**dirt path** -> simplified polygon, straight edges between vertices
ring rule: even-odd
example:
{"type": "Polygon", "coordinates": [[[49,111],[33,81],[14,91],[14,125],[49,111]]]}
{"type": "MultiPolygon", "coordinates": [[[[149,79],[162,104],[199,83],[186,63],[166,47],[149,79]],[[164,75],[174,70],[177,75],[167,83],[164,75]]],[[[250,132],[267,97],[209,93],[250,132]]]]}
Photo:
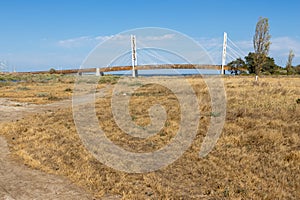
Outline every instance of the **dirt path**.
{"type": "Polygon", "coordinates": [[[39,105],[24,103],[15,102],[4,98],[0,98],[0,123],[3,122],[8,122],[17,120],[22,118],[30,114],[41,113],[46,111],[50,111],[69,106],[71,106],[72,101],[70,100],[66,100],[49,104],[43,105],[39,105]]]}
{"type": "MultiPolygon", "coordinates": [[[[59,200],[66,199],[93,199],[92,196],[76,186],[66,179],[55,175],[50,175],[40,171],[31,169],[23,165],[12,160],[9,156],[9,150],[6,142],[4,138],[0,136],[0,199],[9,200],[17,199],[15,200],[50,199],[55,199],[59,200]]],[[[0,99],[0,123],[5,122],[14,121],[22,118],[30,114],[39,113],[45,111],[53,110],[71,105],[71,100],[67,100],[47,105],[35,105],[13,102],[7,99],[0,99]]]]}
{"type": "Polygon", "coordinates": [[[8,200],[12,200],[14,199],[18,200],[47,199],[73,199],[77,200],[84,199],[93,199],[90,195],[86,194],[83,190],[77,187],[64,178],[62,177],[47,174],[37,170],[30,169],[25,166],[15,162],[11,160],[8,156],[9,152],[6,143],[4,139],[0,137],[0,199],[8,200]]]}
{"type": "MultiPolygon", "coordinates": [[[[54,103],[42,105],[31,104],[27,103],[23,103],[12,101],[8,99],[4,98],[0,98],[0,123],[3,122],[9,122],[18,120],[22,118],[31,114],[42,113],[48,111],[54,111],[60,108],[72,107],[72,99],[60,101],[54,103]]],[[[80,100],[79,104],[86,104],[92,102],[94,99],[94,94],[92,93],[83,93],[84,95],[78,100],[80,100]]],[[[95,92],[96,97],[104,97],[107,92],[111,89],[111,86],[107,86],[95,92]]]]}

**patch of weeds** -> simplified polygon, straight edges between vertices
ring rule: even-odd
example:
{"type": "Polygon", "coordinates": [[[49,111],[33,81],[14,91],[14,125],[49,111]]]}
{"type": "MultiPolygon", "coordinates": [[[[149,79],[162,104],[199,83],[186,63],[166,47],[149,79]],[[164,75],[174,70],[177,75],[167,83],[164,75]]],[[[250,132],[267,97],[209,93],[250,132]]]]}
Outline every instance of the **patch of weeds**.
{"type": "Polygon", "coordinates": [[[211,112],[210,115],[212,117],[218,117],[222,114],[219,113],[211,112]]]}
{"type": "Polygon", "coordinates": [[[12,82],[4,81],[0,81],[0,87],[10,86],[14,84],[12,82]]]}
{"type": "Polygon", "coordinates": [[[168,121],[165,122],[165,127],[169,127],[170,126],[170,122],[168,121]]]}
{"type": "Polygon", "coordinates": [[[0,81],[8,81],[15,82],[20,81],[20,77],[10,74],[4,74],[0,75],[0,81]]]}
{"type": "Polygon", "coordinates": [[[162,137],[163,137],[167,135],[168,134],[164,131],[162,131],[158,134],[162,137]]]}
{"type": "Polygon", "coordinates": [[[224,197],[229,197],[229,189],[227,188],[225,188],[223,192],[224,197]]]}
{"type": "Polygon", "coordinates": [[[41,93],[37,93],[36,96],[39,97],[48,97],[50,94],[46,92],[39,92],[41,93]]]}
{"type": "Polygon", "coordinates": [[[246,194],[246,190],[240,187],[238,187],[235,192],[235,193],[239,193],[237,194],[241,193],[246,194]]]}
{"type": "Polygon", "coordinates": [[[98,83],[101,84],[108,84],[106,83],[112,84],[116,84],[120,77],[118,76],[106,75],[108,76],[103,76],[99,79],[98,83]]]}
{"type": "Polygon", "coordinates": [[[54,74],[38,74],[30,77],[28,77],[30,81],[34,82],[45,83],[52,82],[56,82],[58,77],[58,75],[54,74]]]}
{"type": "Polygon", "coordinates": [[[127,82],[125,81],[119,81],[118,84],[122,85],[120,84],[124,85],[127,85],[127,82]]]}
{"type": "Polygon", "coordinates": [[[23,87],[18,87],[17,90],[26,91],[31,89],[25,86],[21,86],[23,87]]]}
{"type": "Polygon", "coordinates": [[[132,96],[163,96],[167,94],[160,91],[157,92],[137,92],[132,94],[132,96]]]}
{"type": "Polygon", "coordinates": [[[132,86],[130,87],[137,86],[142,86],[143,84],[139,82],[131,82],[133,83],[128,83],[128,86],[132,86]]]}
{"type": "MultiPolygon", "coordinates": [[[[133,93],[132,96],[138,96],[136,97],[142,96],[146,96],[146,93],[145,92],[141,92],[139,93],[133,93]]],[[[148,94],[148,96],[149,96],[149,95],[148,94]]]]}
{"type": "Polygon", "coordinates": [[[296,101],[297,104],[300,104],[300,99],[299,97],[296,101]]]}
{"type": "Polygon", "coordinates": [[[131,116],[133,122],[134,121],[138,118],[135,116],[131,116]]]}
{"type": "Polygon", "coordinates": [[[295,104],[293,104],[289,106],[288,109],[289,111],[294,112],[296,111],[297,105],[295,104]]]}
{"type": "Polygon", "coordinates": [[[25,73],[23,74],[15,74],[0,75],[0,80],[13,81],[18,82],[37,83],[41,83],[56,82],[60,82],[63,77],[64,77],[63,75],[53,74],[35,74],[25,73]]]}
{"type": "Polygon", "coordinates": [[[48,100],[52,101],[56,101],[61,100],[61,98],[54,96],[50,94],[50,97],[49,95],[48,100]]]}
{"type": "Polygon", "coordinates": [[[71,88],[67,88],[63,91],[68,92],[72,92],[72,89],[71,88]]]}

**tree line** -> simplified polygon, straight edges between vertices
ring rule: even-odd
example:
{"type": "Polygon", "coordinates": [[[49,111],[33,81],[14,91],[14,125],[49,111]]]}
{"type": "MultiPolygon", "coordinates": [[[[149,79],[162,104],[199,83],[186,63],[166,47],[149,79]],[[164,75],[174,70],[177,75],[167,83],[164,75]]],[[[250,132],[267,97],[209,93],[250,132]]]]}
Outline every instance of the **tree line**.
{"type": "Polygon", "coordinates": [[[295,55],[293,51],[294,50],[290,50],[286,65],[284,68],[275,64],[275,59],[268,56],[271,43],[270,41],[271,37],[269,30],[269,23],[268,18],[264,18],[260,17],[256,25],[255,33],[253,38],[253,42],[254,52],[250,52],[244,59],[238,58],[234,60],[227,64],[230,68],[232,74],[236,74],[246,73],[240,70],[243,69],[247,69],[250,74],[254,74],[259,75],[263,74],[266,75],[272,74],[281,75],[287,75],[300,74],[300,65],[294,66],[292,64],[293,59],[295,55]]]}

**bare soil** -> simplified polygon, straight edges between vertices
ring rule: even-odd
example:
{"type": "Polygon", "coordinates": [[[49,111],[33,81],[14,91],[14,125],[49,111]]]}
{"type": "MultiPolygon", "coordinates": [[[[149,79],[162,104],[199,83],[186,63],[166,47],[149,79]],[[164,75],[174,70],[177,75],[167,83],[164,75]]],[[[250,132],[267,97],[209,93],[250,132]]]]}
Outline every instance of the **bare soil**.
{"type": "Polygon", "coordinates": [[[13,160],[9,155],[9,151],[5,140],[1,136],[0,138],[0,199],[15,200],[49,199],[55,199],[59,200],[68,199],[78,199],[76,200],[87,199],[85,200],[92,199],[92,196],[88,194],[82,189],[72,183],[67,179],[60,176],[47,174],[38,170],[34,170],[27,167],[13,160]]]}
{"type": "MultiPolygon", "coordinates": [[[[61,176],[48,174],[40,171],[31,169],[12,158],[9,151],[6,141],[3,137],[0,137],[0,194],[0,199],[17,199],[27,200],[36,199],[76,199],[80,200],[83,199],[92,199],[92,196],[88,194],[84,190],[80,188],[61,176]]],[[[49,112],[59,108],[68,104],[70,104],[70,101],[65,101],[48,105],[39,106],[31,104],[15,102],[2,98],[0,101],[0,123],[18,120],[31,114],[47,111],[49,112]]]]}

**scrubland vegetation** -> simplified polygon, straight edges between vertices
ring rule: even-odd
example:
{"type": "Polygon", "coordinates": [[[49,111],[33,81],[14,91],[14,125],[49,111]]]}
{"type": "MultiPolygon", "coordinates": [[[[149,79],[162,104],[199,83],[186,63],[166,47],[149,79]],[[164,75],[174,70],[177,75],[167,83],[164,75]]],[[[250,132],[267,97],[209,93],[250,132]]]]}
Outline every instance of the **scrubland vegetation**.
{"type": "MultiPolygon", "coordinates": [[[[32,168],[42,170],[49,173],[65,176],[72,181],[97,197],[113,195],[126,199],[299,199],[300,193],[300,77],[261,77],[257,83],[252,76],[236,76],[223,78],[227,97],[227,111],[225,124],[222,134],[212,152],[204,158],[199,158],[199,152],[211,118],[216,116],[212,115],[208,90],[202,78],[198,77],[187,77],[195,92],[199,101],[201,117],[197,135],[191,146],[180,158],[170,165],[157,171],[143,174],[130,174],[112,169],[97,161],[86,149],[79,138],[74,124],[71,104],[60,108],[42,113],[29,115],[19,121],[0,123],[0,134],[7,139],[13,157],[24,163],[32,168]]],[[[164,128],[154,136],[144,140],[133,138],[122,132],[114,121],[111,109],[111,99],[112,89],[118,78],[105,77],[99,81],[99,88],[110,84],[112,88],[105,96],[97,99],[96,106],[97,115],[99,119],[99,126],[103,128],[108,138],[123,148],[137,152],[148,152],[161,148],[170,141],[178,129],[180,106],[174,94],[165,88],[154,84],[144,86],[138,89],[131,98],[130,105],[130,112],[133,120],[140,125],[146,125],[150,120],[147,110],[151,105],[159,103],[164,106],[168,115],[164,128]]],[[[0,96],[16,101],[38,104],[46,104],[71,98],[75,78],[65,76],[49,75],[49,80],[46,75],[42,78],[33,77],[25,81],[20,79],[16,82],[0,82],[0,96]]],[[[176,78],[172,80],[176,85],[176,78]]]]}

